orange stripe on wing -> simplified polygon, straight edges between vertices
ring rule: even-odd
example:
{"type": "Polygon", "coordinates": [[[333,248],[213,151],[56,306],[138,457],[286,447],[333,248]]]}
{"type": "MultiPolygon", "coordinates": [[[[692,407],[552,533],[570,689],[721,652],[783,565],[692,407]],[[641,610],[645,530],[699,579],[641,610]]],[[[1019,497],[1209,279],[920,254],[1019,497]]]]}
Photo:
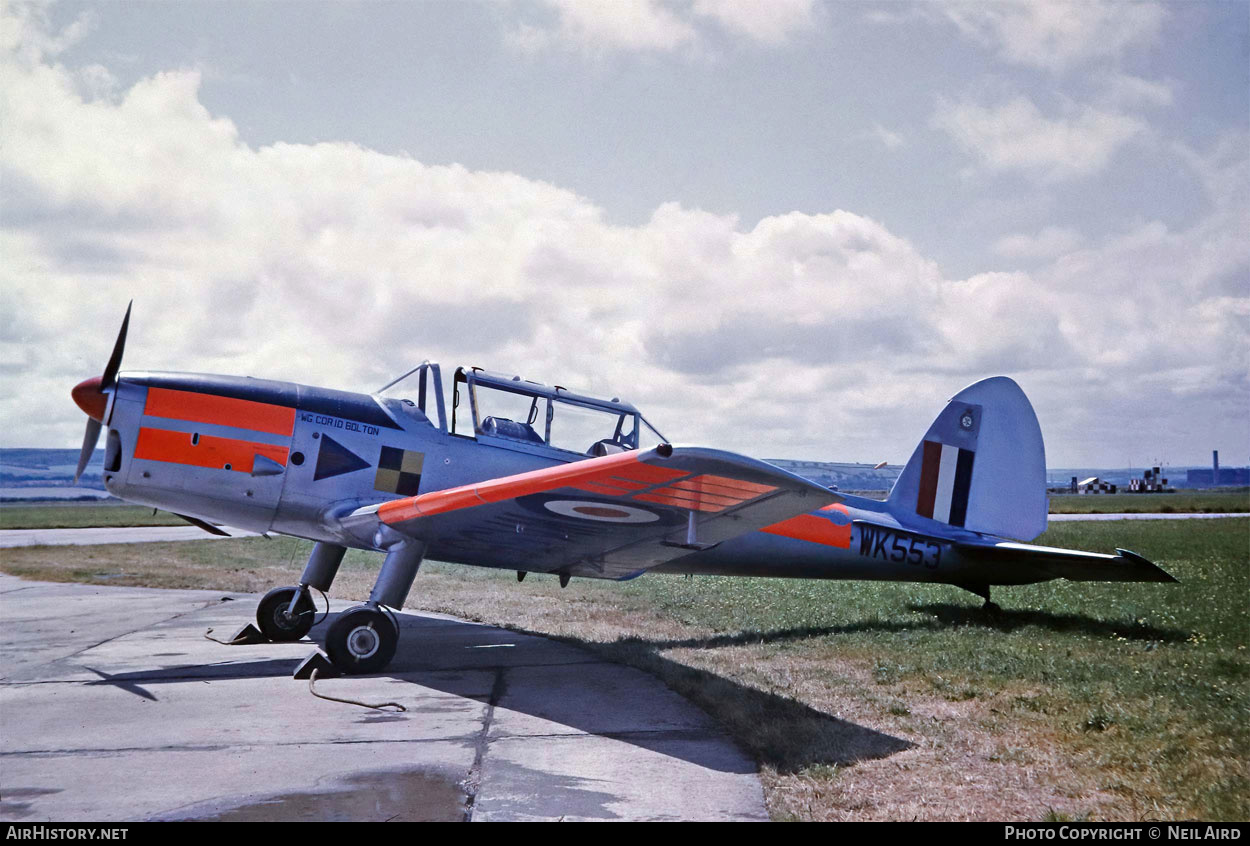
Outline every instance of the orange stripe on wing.
{"type": "Polygon", "coordinates": [[[210,394],[151,387],[148,392],[144,413],[151,416],[249,429],[287,436],[292,435],[295,418],[295,408],[210,394]]]}
{"type": "Polygon", "coordinates": [[[702,477],[685,479],[672,483],[671,487],[705,494],[709,494],[733,499],[740,502],[752,499],[760,494],[736,488],[731,488],[702,481],[702,477]]]}
{"type": "Polygon", "coordinates": [[[605,474],[634,478],[650,473],[674,474],[678,476],[687,474],[643,464],[636,453],[630,452],[579,461],[436,492],[380,504],[377,514],[382,522],[392,524],[422,516],[502,501],[562,487],[573,487],[603,478],[605,474]]]}
{"type": "Polygon", "coordinates": [[[669,506],[683,508],[687,510],[695,510],[707,512],[719,512],[724,510],[725,506],[717,505],[712,503],[695,501],[684,499],[679,499],[654,493],[635,495],[632,499],[662,504],[669,506]]]}
{"type": "Polygon", "coordinates": [[[426,516],[485,504],[471,485],[383,503],[378,509],[379,519],[386,523],[396,523],[422,516],[426,516]]]}
{"type": "Polygon", "coordinates": [[[644,464],[639,461],[631,466],[627,465],[621,468],[613,470],[611,474],[626,480],[651,484],[667,482],[690,474],[686,471],[676,470],[644,464]]]}
{"type": "Polygon", "coordinates": [[[777,490],[776,486],[762,484],[710,474],[704,474],[690,480],[694,482],[710,484],[733,489],[754,495],[759,495],[777,490]]]}
{"type": "Polygon", "coordinates": [[[259,454],[285,466],[289,449],[284,447],[242,440],[202,435],[193,444],[193,435],[189,433],[142,427],[139,432],[134,455],[135,459],[150,460],[216,469],[228,469],[238,472],[252,473],[254,456],[259,454]]]}
{"type": "Polygon", "coordinates": [[[569,487],[593,493],[619,497],[631,493],[630,490],[604,484],[594,481],[587,481],[585,482],[569,485],[569,487]]]}
{"type": "MultiPolygon", "coordinates": [[[[852,527],[849,522],[845,525],[838,525],[829,519],[811,514],[803,514],[760,530],[764,532],[785,537],[846,549],[850,547],[852,527]]],[[[839,511],[849,519],[849,513],[843,504],[834,504],[821,509],[821,511],[839,511]]]]}
{"type": "Polygon", "coordinates": [[[700,502],[728,507],[741,504],[744,500],[737,497],[726,497],[696,492],[680,489],[674,486],[653,489],[647,493],[652,494],[666,496],[676,500],[687,502],[700,502]]]}
{"type": "Polygon", "coordinates": [[[633,481],[625,479],[618,476],[608,476],[604,478],[599,478],[596,480],[606,485],[610,485],[630,491],[642,490],[656,483],[633,481]]]}

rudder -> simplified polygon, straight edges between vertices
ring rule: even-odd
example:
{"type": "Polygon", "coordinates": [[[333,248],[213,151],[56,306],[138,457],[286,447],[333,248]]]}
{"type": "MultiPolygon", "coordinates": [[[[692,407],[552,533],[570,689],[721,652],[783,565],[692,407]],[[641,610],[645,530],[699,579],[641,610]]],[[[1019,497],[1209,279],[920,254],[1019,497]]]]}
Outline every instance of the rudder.
{"type": "Polygon", "coordinates": [[[910,458],[887,500],[890,512],[903,523],[923,527],[926,520],[1002,537],[1030,540],[1046,530],[1048,509],[1044,447],[1036,415],[1027,397],[1011,378],[1000,376],[979,381],[957,393],[937,417],[910,458]]]}

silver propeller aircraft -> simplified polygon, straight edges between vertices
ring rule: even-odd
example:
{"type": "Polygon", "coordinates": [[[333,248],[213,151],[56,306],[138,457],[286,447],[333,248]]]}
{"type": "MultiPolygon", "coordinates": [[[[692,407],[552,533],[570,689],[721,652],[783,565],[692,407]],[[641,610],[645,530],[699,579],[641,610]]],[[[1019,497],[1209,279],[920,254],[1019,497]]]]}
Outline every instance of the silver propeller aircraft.
{"type": "Polygon", "coordinates": [[[630,403],[590,397],[474,368],[455,370],[449,421],[439,365],[426,362],[372,395],[249,378],[166,372],[119,372],[130,318],[129,307],[104,373],[76,385],[71,396],[89,417],[77,471],[81,477],[103,428],[107,427],[103,480],[113,496],[177,513],[210,532],[223,533],[214,523],[305,538],[316,543],[297,585],[274,588],[258,603],[257,628],[273,641],[294,641],[308,633],[315,617],[311,590],[328,591],[348,547],[386,555],[368,601],[337,616],[324,644],[333,665],[347,673],[378,672],[390,662],[399,633],[384,609],[401,609],[424,558],[509,570],[557,574],[563,587],[572,576],[624,580],[650,572],[946,583],[971,591],[990,602],[990,587],[1052,580],[1171,582],[1171,575],[1127,549],[1111,555],[1029,545],[1047,526],[1044,448],[1035,412],[1016,382],[1003,376],[982,380],[956,393],[929,428],[884,502],[837,492],[762,461],[716,449],[670,445],[630,403]]]}

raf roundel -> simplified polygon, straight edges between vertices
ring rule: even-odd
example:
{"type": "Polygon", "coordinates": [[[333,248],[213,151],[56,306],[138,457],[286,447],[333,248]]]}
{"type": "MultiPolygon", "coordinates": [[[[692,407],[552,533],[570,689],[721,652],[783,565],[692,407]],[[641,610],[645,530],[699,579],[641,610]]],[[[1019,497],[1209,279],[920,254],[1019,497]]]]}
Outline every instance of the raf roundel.
{"type": "Polygon", "coordinates": [[[557,499],[544,502],[543,507],[552,512],[563,516],[599,522],[624,523],[640,524],[654,522],[660,519],[659,515],[651,511],[630,506],[592,501],[557,499]]]}

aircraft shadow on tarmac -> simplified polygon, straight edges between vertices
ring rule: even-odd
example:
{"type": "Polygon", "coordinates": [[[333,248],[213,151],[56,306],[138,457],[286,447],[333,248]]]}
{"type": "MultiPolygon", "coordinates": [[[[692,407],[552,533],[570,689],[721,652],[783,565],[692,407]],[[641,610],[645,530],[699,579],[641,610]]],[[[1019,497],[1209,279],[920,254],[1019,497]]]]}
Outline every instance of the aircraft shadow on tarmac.
{"type": "MultiPolygon", "coordinates": [[[[445,619],[401,615],[402,632],[397,654],[382,676],[494,705],[593,734],[601,735],[723,772],[754,772],[754,764],[736,755],[725,755],[721,744],[703,742],[716,727],[710,720],[686,729],[665,725],[655,728],[640,724],[638,715],[647,709],[629,697],[629,690],[611,686],[588,665],[608,665],[608,660],[585,648],[590,645],[574,638],[556,638],[445,619]],[[543,661],[535,665],[511,645],[541,649],[543,661]],[[617,731],[609,727],[617,720],[632,727],[617,731]],[[548,678],[554,683],[550,689],[542,686],[548,678]]],[[[785,773],[817,764],[846,766],[862,760],[880,759],[915,746],[911,742],[829,715],[789,698],[758,690],[717,674],[675,662],[660,653],[676,644],[628,639],[620,643],[633,652],[630,663],[667,678],[677,674],[685,687],[698,690],[710,701],[732,702],[740,718],[760,727],[758,737],[738,739],[758,761],[785,773]]],[[[230,657],[222,662],[154,667],[150,670],[110,675],[85,666],[101,678],[87,685],[110,685],[151,700],[159,698],[159,685],[237,679],[289,677],[303,656],[245,661],[247,646],[222,647],[230,657]]],[[[365,711],[359,722],[392,722],[406,715],[365,711]]],[[[334,614],[313,629],[311,639],[319,644],[334,614]]],[[[403,700],[398,689],[388,697],[403,700]]],[[[748,641],[757,642],[761,635],[752,633],[748,641]]],[[[721,645],[716,638],[706,645],[721,645]]]]}

